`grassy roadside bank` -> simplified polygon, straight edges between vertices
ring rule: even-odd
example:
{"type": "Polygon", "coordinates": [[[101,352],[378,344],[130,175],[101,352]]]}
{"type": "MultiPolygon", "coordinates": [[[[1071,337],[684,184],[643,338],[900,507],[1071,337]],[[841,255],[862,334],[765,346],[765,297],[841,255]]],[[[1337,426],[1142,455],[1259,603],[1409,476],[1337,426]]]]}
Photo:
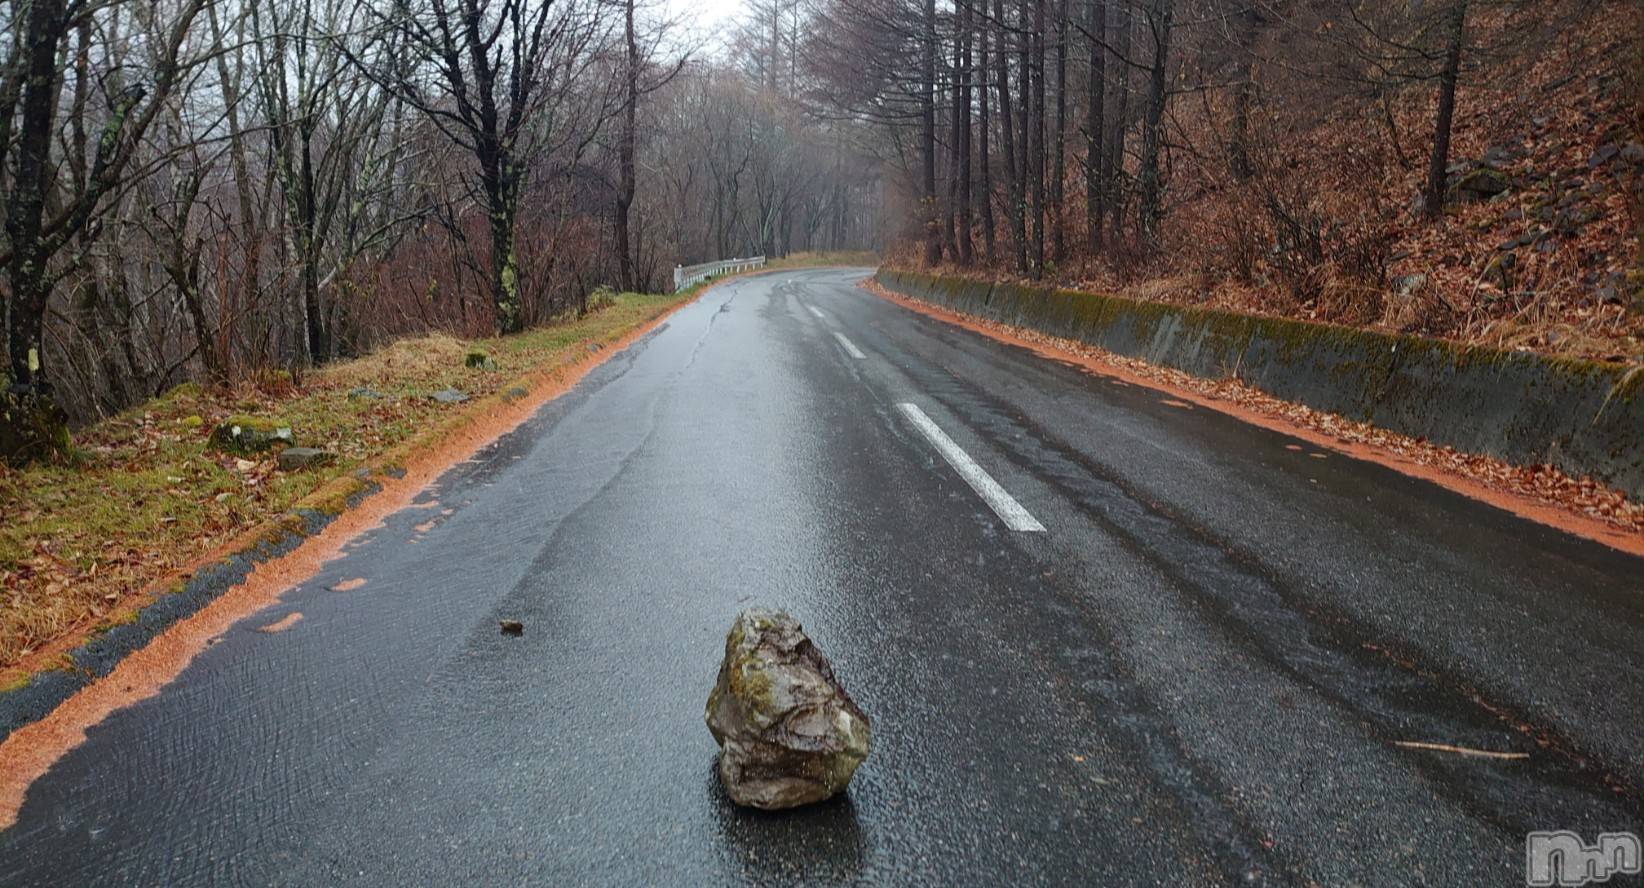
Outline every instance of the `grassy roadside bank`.
{"type": "Polygon", "coordinates": [[[439,334],[401,341],[359,359],[312,371],[296,385],[282,375],[229,390],[209,390],[190,384],[78,433],[74,457],[65,463],[0,472],[0,647],[0,690],[25,683],[32,672],[66,665],[64,650],[105,629],[134,620],[144,604],[265,524],[282,521],[292,507],[324,501],[333,509],[366,485],[355,476],[365,468],[382,470],[460,425],[484,399],[524,397],[521,378],[583,359],[596,344],[612,342],[693,296],[692,292],[662,295],[621,294],[612,305],[588,316],[504,338],[466,341],[439,334]],[[324,449],[332,458],[323,465],[281,470],[275,451],[243,454],[224,452],[210,442],[213,429],[242,417],[276,421],[292,430],[294,445],[324,449]],[[459,403],[445,403],[430,396],[450,389],[467,397],[459,403]]]}
{"type": "Polygon", "coordinates": [[[877,267],[881,261],[878,255],[870,252],[854,251],[834,251],[830,252],[796,253],[784,258],[770,261],[766,267],[772,269],[853,266],[877,267]]]}

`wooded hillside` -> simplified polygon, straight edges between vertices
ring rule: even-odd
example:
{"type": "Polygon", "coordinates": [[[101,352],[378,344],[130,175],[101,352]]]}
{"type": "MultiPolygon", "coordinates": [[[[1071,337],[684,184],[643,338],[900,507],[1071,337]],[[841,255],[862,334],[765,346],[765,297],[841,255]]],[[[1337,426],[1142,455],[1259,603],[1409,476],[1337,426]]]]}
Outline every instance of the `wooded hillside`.
{"type": "Polygon", "coordinates": [[[881,154],[897,169],[894,263],[1050,281],[1174,302],[1191,302],[1615,360],[1637,360],[1644,347],[1644,276],[1637,270],[1644,149],[1640,107],[1640,5],[1630,2],[1451,0],[956,0],[824,0],[812,10],[805,49],[817,102],[878,122],[881,154]]]}

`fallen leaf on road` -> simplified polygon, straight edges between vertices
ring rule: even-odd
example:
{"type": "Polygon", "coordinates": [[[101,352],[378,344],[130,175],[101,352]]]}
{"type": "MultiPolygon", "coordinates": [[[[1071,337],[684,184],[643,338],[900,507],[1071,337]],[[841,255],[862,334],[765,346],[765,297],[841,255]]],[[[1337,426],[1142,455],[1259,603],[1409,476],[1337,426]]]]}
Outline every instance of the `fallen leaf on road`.
{"type": "Polygon", "coordinates": [[[293,612],[275,622],[259,627],[258,631],[265,633],[277,633],[285,631],[301,620],[303,615],[299,612],[293,612]]]}

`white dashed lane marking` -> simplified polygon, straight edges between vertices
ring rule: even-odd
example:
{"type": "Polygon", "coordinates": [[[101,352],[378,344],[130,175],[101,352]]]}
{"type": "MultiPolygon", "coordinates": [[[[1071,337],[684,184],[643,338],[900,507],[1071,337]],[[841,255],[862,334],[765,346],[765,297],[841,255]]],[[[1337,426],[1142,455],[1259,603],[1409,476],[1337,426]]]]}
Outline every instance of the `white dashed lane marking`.
{"type": "Polygon", "coordinates": [[[842,333],[836,332],[834,334],[846,352],[854,359],[863,359],[867,356],[859,349],[846,337],[842,333]]]}
{"type": "Polygon", "coordinates": [[[1045,532],[1046,528],[999,484],[916,405],[911,403],[898,403],[898,407],[956,471],[1011,530],[1025,532],[1045,532]]]}

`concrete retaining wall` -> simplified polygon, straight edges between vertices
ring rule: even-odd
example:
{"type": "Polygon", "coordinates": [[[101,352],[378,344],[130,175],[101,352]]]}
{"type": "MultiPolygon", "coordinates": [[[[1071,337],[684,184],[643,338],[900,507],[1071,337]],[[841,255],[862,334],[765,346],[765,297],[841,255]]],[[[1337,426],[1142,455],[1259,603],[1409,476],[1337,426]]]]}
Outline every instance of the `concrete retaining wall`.
{"type": "Polygon", "coordinates": [[[1171,306],[1079,292],[973,281],[880,269],[876,280],[890,290],[962,312],[1067,338],[1206,378],[1236,377],[1272,395],[1416,437],[1521,464],[1548,463],[1572,475],[1593,477],[1637,499],[1644,499],[1644,371],[1628,377],[1622,367],[1465,346],[1442,341],[1190,307],[1171,306]]]}

